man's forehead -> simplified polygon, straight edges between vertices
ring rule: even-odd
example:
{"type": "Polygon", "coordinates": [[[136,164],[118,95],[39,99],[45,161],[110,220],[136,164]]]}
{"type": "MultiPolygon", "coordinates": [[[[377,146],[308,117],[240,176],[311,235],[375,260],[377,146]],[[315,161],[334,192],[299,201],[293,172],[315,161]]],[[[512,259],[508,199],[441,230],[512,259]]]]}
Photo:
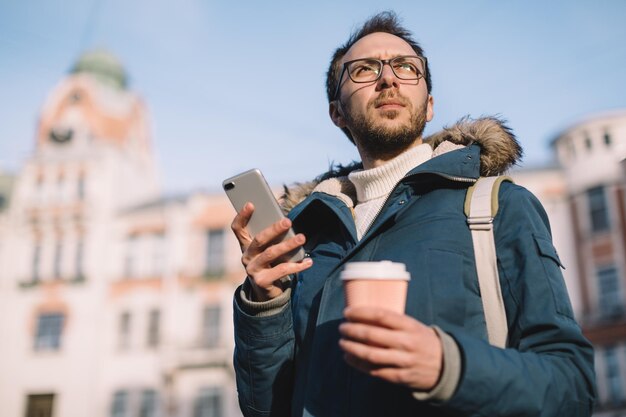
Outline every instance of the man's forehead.
{"type": "Polygon", "coordinates": [[[347,52],[342,61],[345,62],[355,59],[364,58],[374,58],[387,59],[395,56],[404,55],[414,55],[415,53],[411,46],[401,38],[391,34],[382,32],[377,32],[368,35],[358,40],[347,52]]]}

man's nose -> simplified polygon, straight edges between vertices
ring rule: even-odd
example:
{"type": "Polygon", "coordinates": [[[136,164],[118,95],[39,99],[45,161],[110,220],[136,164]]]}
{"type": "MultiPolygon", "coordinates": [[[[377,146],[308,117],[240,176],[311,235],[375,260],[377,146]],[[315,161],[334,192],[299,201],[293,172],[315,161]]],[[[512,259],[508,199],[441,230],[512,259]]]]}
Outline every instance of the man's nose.
{"type": "Polygon", "coordinates": [[[387,88],[395,86],[397,87],[397,83],[398,79],[393,71],[391,67],[387,62],[382,67],[381,71],[381,75],[378,81],[379,88],[387,88]]]}

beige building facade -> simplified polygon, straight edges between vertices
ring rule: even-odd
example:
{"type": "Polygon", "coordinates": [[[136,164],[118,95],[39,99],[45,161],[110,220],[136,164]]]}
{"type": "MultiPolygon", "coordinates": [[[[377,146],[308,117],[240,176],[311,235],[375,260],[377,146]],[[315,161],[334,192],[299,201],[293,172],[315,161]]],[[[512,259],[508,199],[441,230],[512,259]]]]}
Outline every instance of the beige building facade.
{"type": "Polygon", "coordinates": [[[626,416],[626,170],[626,110],[618,110],[590,116],[563,130],[551,142],[558,164],[549,168],[513,171],[512,175],[518,183],[527,187],[541,200],[549,216],[555,245],[566,268],[563,272],[577,319],[595,348],[595,363],[598,391],[598,399],[595,416],[626,416]]]}
{"type": "Polygon", "coordinates": [[[597,416],[626,416],[626,175],[623,169],[626,156],[626,111],[620,110],[592,116],[573,125],[559,134],[553,141],[553,146],[559,160],[567,185],[567,197],[571,219],[569,226],[573,234],[574,262],[571,263],[576,271],[580,306],[578,318],[586,335],[596,347],[596,371],[599,395],[597,416]]]}
{"type": "Polygon", "coordinates": [[[225,197],[196,194],[175,199],[160,196],[158,176],[151,147],[147,111],[139,96],[127,88],[125,71],[115,57],[101,50],[84,54],[68,76],[52,90],[41,111],[34,152],[15,179],[9,201],[0,217],[0,302],[2,306],[0,356],[0,401],[3,416],[128,417],[178,416],[183,417],[238,416],[232,366],[232,293],[242,277],[239,248],[228,228],[234,212],[225,197]]]}

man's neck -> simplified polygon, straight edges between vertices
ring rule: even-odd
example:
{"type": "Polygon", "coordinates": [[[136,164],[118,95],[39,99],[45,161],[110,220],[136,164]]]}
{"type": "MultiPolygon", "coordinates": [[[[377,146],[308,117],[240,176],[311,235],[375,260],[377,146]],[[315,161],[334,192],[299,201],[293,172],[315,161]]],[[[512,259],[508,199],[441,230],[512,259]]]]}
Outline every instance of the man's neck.
{"type": "Polygon", "coordinates": [[[369,169],[378,167],[393,159],[399,155],[423,143],[421,137],[420,137],[407,147],[398,151],[390,152],[385,154],[373,155],[369,155],[366,151],[359,147],[357,141],[357,149],[361,157],[364,169],[369,169]]]}

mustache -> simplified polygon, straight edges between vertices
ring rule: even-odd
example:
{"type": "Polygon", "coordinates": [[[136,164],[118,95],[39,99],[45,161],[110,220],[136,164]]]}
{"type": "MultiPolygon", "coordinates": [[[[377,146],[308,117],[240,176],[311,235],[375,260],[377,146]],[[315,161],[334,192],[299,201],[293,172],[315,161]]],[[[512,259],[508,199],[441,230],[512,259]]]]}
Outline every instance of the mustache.
{"type": "Polygon", "coordinates": [[[406,107],[410,107],[412,103],[408,99],[397,92],[392,90],[385,90],[377,97],[370,103],[368,107],[374,107],[374,108],[379,106],[386,101],[393,99],[395,101],[400,103],[406,107]]]}

